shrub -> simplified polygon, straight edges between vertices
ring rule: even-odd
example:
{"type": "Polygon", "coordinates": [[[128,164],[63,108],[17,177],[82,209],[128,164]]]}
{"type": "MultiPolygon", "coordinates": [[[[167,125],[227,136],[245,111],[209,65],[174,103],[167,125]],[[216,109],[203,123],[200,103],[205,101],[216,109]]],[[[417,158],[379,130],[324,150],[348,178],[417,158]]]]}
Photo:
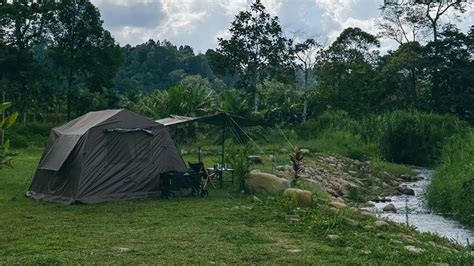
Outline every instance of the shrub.
{"type": "Polygon", "coordinates": [[[38,123],[34,122],[34,123],[23,124],[17,123],[12,126],[6,133],[7,138],[10,139],[13,148],[24,148],[33,146],[40,147],[44,147],[47,143],[50,132],[53,127],[53,124],[46,124],[38,123]]]}
{"type": "Polygon", "coordinates": [[[446,213],[452,213],[459,217],[463,222],[469,225],[474,226],[474,141],[474,131],[472,130],[464,136],[456,138],[447,143],[443,149],[443,156],[430,185],[429,186],[427,192],[428,205],[436,210],[446,213]]]}
{"type": "MultiPolygon", "coordinates": [[[[441,147],[449,138],[466,130],[467,126],[456,118],[446,115],[441,115],[431,114],[414,111],[397,111],[390,113],[386,113],[376,124],[381,127],[380,140],[381,155],[385,160],[398,163],[426,166],[434,165],[439,158],[441,153],[441,147]]],[[[375,134],[373,138],[379,138],[375,134]]]]}

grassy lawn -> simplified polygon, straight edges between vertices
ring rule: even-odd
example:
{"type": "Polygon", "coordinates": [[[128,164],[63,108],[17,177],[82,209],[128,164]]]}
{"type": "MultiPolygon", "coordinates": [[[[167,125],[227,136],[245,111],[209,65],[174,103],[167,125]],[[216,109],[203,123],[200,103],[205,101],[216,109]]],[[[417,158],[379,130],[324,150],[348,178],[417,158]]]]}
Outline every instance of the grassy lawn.
{"type": "MultiPolygon", "coordinates": [[[[212,189],[208,198],[179,198],[171,200],[153,199],[106,203],[94,205],[75,205],[71,206],[33,201],[24,196],[41,154],[39,149],[20,150],[21,154],[14,162],[14,169],[0,169],[0,264],[41,264],[45,265],[58,264],[224,264],[352,264],[360,265],[375,264],[412,264],[416,265],[441,262],[457,265],[474,263],[459,246],[452,245],[448,241],[429,234],[419,234],[414,229],[398,225],[391,225],[389,229],[383,230],[374,226],[374,218],[361,215],[353,210],[333,211],[321,199],[312,209],[299,209],[284,203],[277,197],[259,196],[260,200],[236,192],[236,188],[212,189]],[[407,244],[426,250],[422,254],[416,255],[404,250],[407,244]],[[301,217],[299,223],[285,220],[287,214],[295,214],[301,217]],[[328,233],[338,235],[339,239],[332,241],[327,238],[328,233]],[[347,224],[347,218],[355,220],[360,224],[356,226],[347,224]]],[[[209,163],[213,158],[205,158],[209,163]]]]}

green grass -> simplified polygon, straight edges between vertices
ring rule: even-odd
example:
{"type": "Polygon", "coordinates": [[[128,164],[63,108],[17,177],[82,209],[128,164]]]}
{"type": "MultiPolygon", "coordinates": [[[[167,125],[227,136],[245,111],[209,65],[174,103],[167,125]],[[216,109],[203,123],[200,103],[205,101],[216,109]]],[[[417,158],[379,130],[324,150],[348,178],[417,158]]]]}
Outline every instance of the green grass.
{"type": "Polygon", "coordinates": [[[33,201],[23,196],[38,162],[41,151],[37,149],[21,150],[20,156],[14,160],[14,169],[0,169],[0,264],[52,265],[57,264],[224,264],[352,264],[360,265],[395,264],[417,265],[438,262],[444,262],[455,265],[473,263],[472,257],[468,257],[460,248],[441,238],[428,234],[421,234],[406,226],[394,225],[386,231],[373,227],[373,218],[363,216],[350,210],[335,212],[321,202],[310,209],[290,209],[276,197],[261,197],[262,202],[253,200],[252,196],[235,193],[235,189],[211,189],[209,198],[179,198],[172,200],[150,199],[87,205],[75,205],[71,206],[33,201]],[[427,250],[423,255],[414,255],[406,252],[403,245],[414,245],[427,250]],[[301,222],[288,222],[284,217],[289,213],[300,215],[301,222]],[[453,253],[433,246],[430,241],[461,251],[453,253]],[[358,220],[361,226],[353,228],[344,222],[346,218],[358,220]],[[412,235],[416,239],[416,243],[408,243],[403,239],[403,234],[412,235]],[[341,238],[334,242],[327,239],[327,234],[337,234],[341,238]]]}
{"type": "Polygon", "coordinates": [[[473,130],[465,136],[454,139],[443,148],[443,155],[440,166],[438,167],[427,192],[427,197],[429,205],[433,208],[441,212],[451,214],[458,218],[461,222],[474,228],[474,130],[473,130]]]}

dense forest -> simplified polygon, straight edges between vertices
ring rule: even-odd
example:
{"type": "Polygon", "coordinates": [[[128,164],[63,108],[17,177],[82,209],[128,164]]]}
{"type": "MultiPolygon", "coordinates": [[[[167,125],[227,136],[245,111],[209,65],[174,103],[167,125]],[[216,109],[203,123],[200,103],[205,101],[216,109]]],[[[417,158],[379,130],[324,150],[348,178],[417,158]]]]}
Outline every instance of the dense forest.
{"type": "Polygon", "coordinates": [[[1,88],[5,100],[14,102],[13,111],[18,110],[22,122],[58,123],[90,111],[109,108],[126,108],[157,118],[173,113],[184,115],[197,115],[223,110],[236,114],[261,118],[268,125],[293,125],[304,120],[314,118],[328,110],[343,110],[353,117],[361,117],[367,114],[404,109],[414,109],[442,114],[451,114],[474,124],[474,67],[473,58],[474,26],[467,32],[462,32],[454,25],[442,22],[449,12],[459,14],[465,11],[467,3],[460,2],[405,5],[392,4],[381,7],[382,19],[378,23],[379,32],[376,36],[357,28],[348,28],[342,31],[335,41],[326,47],[316,39],[286,38],[278,18],[270,15],[260,1],[256,1],[249,10],[238,13],[229,28],[230,39],[218,39],[218,49],[210,49],[204,54],[196,54],[190,46],[177,46],[165,40],[153,40],[134,46],[119,46],[109,32],[104,29],[99,10],[87,0],[67,0],[58,2],[16,1],[0,5],[1,34],[0,49],[1,88]],[[397,50],[380,53],[380,38],[388,38],[400,43],[397,50]]]}

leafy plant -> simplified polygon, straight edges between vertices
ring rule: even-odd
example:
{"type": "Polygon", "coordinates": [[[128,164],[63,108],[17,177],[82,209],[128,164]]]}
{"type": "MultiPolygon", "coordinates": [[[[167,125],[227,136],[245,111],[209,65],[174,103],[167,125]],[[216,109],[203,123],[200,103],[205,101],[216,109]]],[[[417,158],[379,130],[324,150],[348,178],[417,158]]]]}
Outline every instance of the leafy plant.
{"type": "Polygon", "coordinates": [[[242,190],[245,188],[245,180],[250,170],[251,163],[248,158],[252,151],[252,147],[250,143],[244,144],[246,145],[241,145],[237,146],[230,139],[226,141],[227,152],[226,155],[226,161],[231,165],[234,170],[234,174],[238,181],[239,189],[242,190]]]}
{"type": "MultiPolygon", "coordinates": [[[[11,166],[11,161],[13,157],[17,155],[17,154],[12,152],[9,150],[10,146],[10,143],[7,139],[7,141],[1,144],[0,147],[0,169],[2,169],[4,165],[5,166],[11,166]]],[[[16,120],[18,116],[18,112],[14,112],[14,113],[6,117],[0,121],[0,127],[2,131],[2,132],[12,126],[13,124],[16,120]]],[[[4,112],[7,108],[11,107],[12,103],[10,102],[7,102],[0,104],[0,112],[4,112]]]]}
{"type": "Polygon", "coordinates": [[[290,158],[294,172],[294,178],[292,181],[292,185],[294,186],[296,185],[299,178],[299,175],[302,170],[301,163],[305,155],[301,150],[300,148],[296,147],[295,147],[294,151],[291,155],[290,153],[290,158]]]}

